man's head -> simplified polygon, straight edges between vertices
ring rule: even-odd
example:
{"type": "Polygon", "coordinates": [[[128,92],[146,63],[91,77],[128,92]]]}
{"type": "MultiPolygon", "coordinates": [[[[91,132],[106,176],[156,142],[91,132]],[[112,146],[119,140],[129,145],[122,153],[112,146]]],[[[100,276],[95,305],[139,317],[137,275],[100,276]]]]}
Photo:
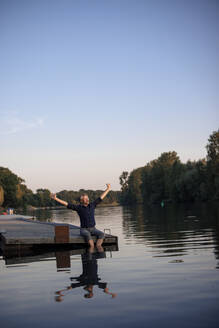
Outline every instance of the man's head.
{"type": "Polygon", "coordinates": [[[94,294],[93,293],[93,285],[90,285],[86,286],[83,288],[89,292],[86,294],[84,294],[84,297],[87,298],[92,298],[94,294]]]}
{"type": "Polygon", "coordinates": [[[80,197],[80,202],[84,205],[88,205],[89,203],[89,198],[87,194],[82,194],[80,197]]]}

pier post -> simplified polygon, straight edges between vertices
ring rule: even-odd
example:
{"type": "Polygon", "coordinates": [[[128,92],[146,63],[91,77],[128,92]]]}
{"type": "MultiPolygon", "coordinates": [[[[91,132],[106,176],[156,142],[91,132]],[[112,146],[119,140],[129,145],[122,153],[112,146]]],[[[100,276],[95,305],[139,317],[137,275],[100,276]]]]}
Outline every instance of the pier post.
{"type": "Polygon", "coordinates": [[[69,226],[67,225],[56,225],[55,228],[55,243],[59,243],[60,244],[65,243],[69,243],[69,226]]]}

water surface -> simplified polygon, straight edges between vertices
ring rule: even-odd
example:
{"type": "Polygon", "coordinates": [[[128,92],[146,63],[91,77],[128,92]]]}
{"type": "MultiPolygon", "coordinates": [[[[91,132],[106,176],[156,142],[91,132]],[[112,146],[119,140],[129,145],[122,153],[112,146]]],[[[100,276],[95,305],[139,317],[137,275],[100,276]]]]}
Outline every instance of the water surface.
{"type": "MultiPolygon", "coordinates": [[[[0,320],[2,327],[19,327],[24,325],[32,327],[63,327],[71,325],[77,327],[196,327],[219,327],[219,314],[218,310],[219,300],[219,209],[218,204],[187,205],[146,208],[141,206],[135,207],[100,207],[96,209],[97,228],[111,228],[111,233],[119,236],[119,250],[100,253],[76,255],[65,252],[43,254],[30,258],[5,259],[1,256],[0,265],[0,320]]],[[[39,211],[35,214],[41,220],[49,219],[51,221],[72,223],[78,225],[79,220],[75,212],[65,209],[48,211],[39,211]]]]}

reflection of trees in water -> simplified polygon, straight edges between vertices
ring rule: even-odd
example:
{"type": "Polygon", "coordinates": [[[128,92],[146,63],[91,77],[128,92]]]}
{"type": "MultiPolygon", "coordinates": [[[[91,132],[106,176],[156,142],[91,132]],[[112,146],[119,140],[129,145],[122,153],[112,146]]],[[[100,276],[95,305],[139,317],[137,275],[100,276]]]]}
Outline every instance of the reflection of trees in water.
{"type": "MultiPolygon", "coordinates": [[[[214,244],[215,250],[215,256],[218,261],[219,259],[219,203],[217,207],[215,207],[214,215],[216,223],[215,234],[213,237],[215,241],[215,246],[214,244]]],[[[217,264],[217,269],[219,269],[219,260],[217,264]]]]}
{"type": "Polygon", "coordinates": [[[32,209],[21,210],[20,209],[19,214],[31,216],[37,218],[37,220],[45,222],[44,221],[51,220],[54,215],[53,211],[50,209],[43,209],[37,208],[39,209],[30,210],[32,209]]]}
{"type": "MultiPolygon", "coordinates": [[[[215,242],[214,247],[215,247],[215,251],[214,249],[215,256],[218,261],[217,265],[217,269],[219,269],[219,231],[217,230],[214,238],[215,242]]],[[[219,229],[219,226],[216,228],[219,229]]]]}
{"type": "Polygon", "coordinates": [[[216,258],[218,258],[218,250],[219,240],[218,236],[219,222],[219,208],[218,203],[201,203],[193,204],[180,204],[176,205],[172,204],[168,204],[163,208],[159,206],[146,207],[142,205],[131,207],[123,207],[123,227],[124,233],[127,239],[133,239],[137,242],[146,243],[152,247],[160,248],[161,252],[171,254],[171,252],[176,253],[185,253],[189,249],[200,247],[205,247],[210,243],[212,247],[212,238],[215,249],[216,258]]]}

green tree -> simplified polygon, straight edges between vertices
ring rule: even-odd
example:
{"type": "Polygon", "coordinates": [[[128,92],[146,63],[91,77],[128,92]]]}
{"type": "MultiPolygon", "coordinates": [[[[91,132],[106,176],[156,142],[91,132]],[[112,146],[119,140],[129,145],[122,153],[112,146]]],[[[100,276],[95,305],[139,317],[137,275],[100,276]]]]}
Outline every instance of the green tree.
{"type": "Polygon", "coordinates": [[[125,191],[127,191],[128,186],[128,182],[129,174],[127,171],[123,171],[119,178],[122,192],[125,191]]]}
{"type": "Polygon", "coordinates": [[[16,175],[17,174],[12,173],[8,168],[0,167],[0,183],[4,190],[4,201],[3,205],[6,206],[16,207],[19,205],[20,199],[20,194],[18,190],[20,185],[24,182],[24,180],[16,175]],[[18,198],[16,197],[19,196],[18,198]]]}
{"type": "MultiPolygon", "coordinates": [[[[75,191],[69,190],[71,191],[65,190],[63,190],[57,193],[57,196],[62,199],[68,202],[74,203],[79,202],[80,198],[80,195],[84,193],[88,194],[90,201],[92,201],[99,197],[103,191],[101,190],[90,190],[80,189],[79,191],[75,191]]],[[[112,189],[102,203],[107,204],[116,204],[120,202],[120,198],[121,192],[119,191],[114,191],[112,189]]]]}
{"type": "Polygon", "coordinates": [[[39,207],[47,207],[54,206],[54,202],[51,198],[50,196],[51,192],[47,189],[39,188],[41,189],[37,189],[35,197],[36,199],[36,201],[39,207]]]}
{"type": "Polygon", "coordinates": [[[143,169],[142,167],[132,171],[129,176],[127,184],[128,184],[127,189],[127,198],[128,196],[129,203],[142,203],[143,201],[141,186],[142,184],[142,177],[143,169]]]}
{"type": "Polygon", "coordinates": [[[3,204],[4,200],[4,190],[2,186],[0,184],[0,206],[3,204]]]}
{"type": "Polygon", "coordinates": [[[208,192],[210,196],[210,198],[215,199],[219,199],[219,130],[213,132],[210,136],[208,140],[208,143],[206,147],[207,151],[207,168],[208,192]]]}
{"type": "Polygon", "coordinates": [[[213,132],[209,137],[207,147],[206,145],[207,153],[207,161],[213,163],[211,164],[215,166],[215,170],[216,169],[216,167],[218,172],[219,160],[219,128],[218,130],[213,132]]]}
{"type": "Polygon", "coordinates": [[[170,152],[165,152],[160,155],[157,159],[150,162],[146,165],[143,171],[142,184],[142,188],[143,198],[145,202],[149,203],[153,203],[160,202],[163,200],[169,200],[173,191],[173,167],[176,171],[176,165],[180,163],[179,157],[175,151],[170,152]]]}
{"type": "Polygon", "coordinates": [[[120,202],[121,204],[125,204],[129,202],[128,199],[128,186],[129,172],[125,171],[123,171],[119,178],[121,187],[121,191],[120,202]]]}
{"type": "Polygon", "coordinates": [[[126,204],[130,204],[142,202],[151,204],[152,203],[159,203],[163,200],[168,201],[178,202],[195,201],[199,200],[204,201],[213,199],[218,201],[219,197],[219,130],[213,132],[208,139],[207,150],[207,162],[204,158],[197,161],[192,161],[188,160],[185,164],[180,161],[179,157],[175,151],[165,152],[161,154],[158,158],[147,163],[144,167],[135,169],[128,176],[128,172],[123,172],[120,177],[121,191],[122,191],[121,198],[122,202],[126,204]]]}

